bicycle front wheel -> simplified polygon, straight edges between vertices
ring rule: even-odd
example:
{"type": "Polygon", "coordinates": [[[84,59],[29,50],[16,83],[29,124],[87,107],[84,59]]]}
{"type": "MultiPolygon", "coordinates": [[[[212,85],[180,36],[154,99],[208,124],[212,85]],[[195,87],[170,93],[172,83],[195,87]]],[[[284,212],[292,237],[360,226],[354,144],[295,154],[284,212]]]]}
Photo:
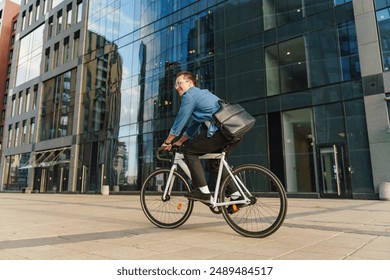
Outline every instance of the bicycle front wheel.
{"type": "MultiPolygon", "coordinates": [[[[249,204],[237,204],[232,212],[233,205],[221,207],[223,216],[230,227],[243,236],[260,238],[268,236],[275,232],[282,224],[285,218],[287,210],[287,200],[286,193],[282,184],[278,178],[269,170],[259,165],[248,164],[250,165],[241,165],[232,171],[234,177],[244,185],[246,189],[242,188],[244,193],[251,201],[249,204]]],[[[225,202],[231,200],[224,195],[229,184],[234,188],[234,183],[230,175],[224,182],[219,195],[220,201],[225,202]]]]}
{"type": "Polygon", "coordinates": [[[142,209],[148,219],[155,225],[162,228],[175,228],[185,223],[192,213],[194,202],[183,196],[186,193],[190,192],[190,188],[187,182],[180,174],[175,171],[173,174],[171,184],[172,187],[165,197],[163,197],[164,191],[167,186],[167,182],[170,171],[169,169],[160,169],[154,171],[147,177],[142,186],[140,194],[140,200],[142,209]]]}

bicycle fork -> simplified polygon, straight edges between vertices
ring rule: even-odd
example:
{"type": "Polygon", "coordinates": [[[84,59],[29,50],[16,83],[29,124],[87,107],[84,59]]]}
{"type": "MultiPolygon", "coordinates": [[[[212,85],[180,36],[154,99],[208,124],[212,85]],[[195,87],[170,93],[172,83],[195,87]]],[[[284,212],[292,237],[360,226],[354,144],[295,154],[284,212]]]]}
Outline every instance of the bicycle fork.
{"type": "Polygon", "coordinates": [[[162,200],[165,201],[169,199],[173,186],[175,177],[173,173],[177,170],[178,164],[187,176],[191,179],[191,175],[187,165],[185,164],[183,155],[176,152],[175,157],[172,166],[169,173],[166,185],[166,189],[165,187],[162,197],[162,200]]]}

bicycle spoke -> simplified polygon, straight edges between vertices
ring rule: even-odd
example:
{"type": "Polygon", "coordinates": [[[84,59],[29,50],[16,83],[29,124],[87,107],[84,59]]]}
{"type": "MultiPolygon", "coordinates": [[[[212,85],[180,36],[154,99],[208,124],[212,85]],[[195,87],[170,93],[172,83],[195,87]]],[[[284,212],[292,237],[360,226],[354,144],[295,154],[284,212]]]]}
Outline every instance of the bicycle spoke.
{"type": "Polygon", "coordinates": [[[154,224],[160,227],[167,228],[174,228],[183,224],[189,217],[193,208],[193,202],[184,197],[183,195],[190,190],[188,184],[180,175],[174,172],[174,178],[171,191],[167,196],[165,200],[163,198],[164,191],[169,175],[170,169],[160,169],[150,174],[144,183],[141,189],[141,195],[140,197],[142,209],[149,220],[154,224]],[[160,187],[156,186],[157,181],[160,187]]]}
{"type": "MultiPolygon", "coordinates": [[[[243,235],[249,237],[265,237],[275,232],[282,225],[286,213],[287,205],[286,195],[283,187],[275,175],[263,167],[255,165],[244,165],[235,169],[233,173],[245,187],[248,191],[244,191],[245,195],[250,199],[252,195],[256,197],[255,202],[248,205],[236,204],[239,210],[233,214],[229,214],[226,206],[222,208],[224,217],[227,222],[234,230],[243,235]]],[[[226,200],[225,195],[226,189],[228,184],[234,184],[233,181],[228,179],[224,183],[220,197],[221,200],[226,200]]]]}

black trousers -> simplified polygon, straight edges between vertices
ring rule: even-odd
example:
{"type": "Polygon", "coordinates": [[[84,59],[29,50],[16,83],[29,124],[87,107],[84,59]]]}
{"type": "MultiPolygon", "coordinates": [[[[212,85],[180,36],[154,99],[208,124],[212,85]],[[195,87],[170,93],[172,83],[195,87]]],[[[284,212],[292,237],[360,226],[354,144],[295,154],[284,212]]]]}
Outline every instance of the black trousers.
{"type": "MultiPolygon", "coordinates": [[[[191,174],[193,186],[195,188],[199,188],[207,185],[205,175],[202,164],[199,158],[199,156],[209,153],[220,152],[226,147],[226,155],[228,156],[231,152],[237,145],[241,139],[236,139],[232,141],[225,138],[222,133],[218,130],[212,137],[207,137],[207,131],[204,131],[198,135],[191,140],[188,144],[183,147],[183,152],[185,160],[189,168],[191,174]]],[[[218,173],[219,164],[220,160],[209,160],[210,170],[215,177],[218,173]]],[[[228,173],[224,168],[222,176],[222,182],[228,175],[228,173]]],[[[229,187],[227,191],[228,196],[236,190],[229,187]]]]}

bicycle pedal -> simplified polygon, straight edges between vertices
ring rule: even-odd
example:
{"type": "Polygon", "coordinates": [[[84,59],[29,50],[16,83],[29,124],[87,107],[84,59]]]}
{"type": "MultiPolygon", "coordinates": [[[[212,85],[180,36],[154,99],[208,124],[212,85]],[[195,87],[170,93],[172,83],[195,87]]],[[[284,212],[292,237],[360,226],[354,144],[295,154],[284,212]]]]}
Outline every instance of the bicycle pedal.
{"type": "Polygon", "coordinates": [[[232,204],[227,207],[227,211],[229,214],[233,214],[238,212],[239,211],[241,207],[237,206],[237,204],[232,204]]]}

